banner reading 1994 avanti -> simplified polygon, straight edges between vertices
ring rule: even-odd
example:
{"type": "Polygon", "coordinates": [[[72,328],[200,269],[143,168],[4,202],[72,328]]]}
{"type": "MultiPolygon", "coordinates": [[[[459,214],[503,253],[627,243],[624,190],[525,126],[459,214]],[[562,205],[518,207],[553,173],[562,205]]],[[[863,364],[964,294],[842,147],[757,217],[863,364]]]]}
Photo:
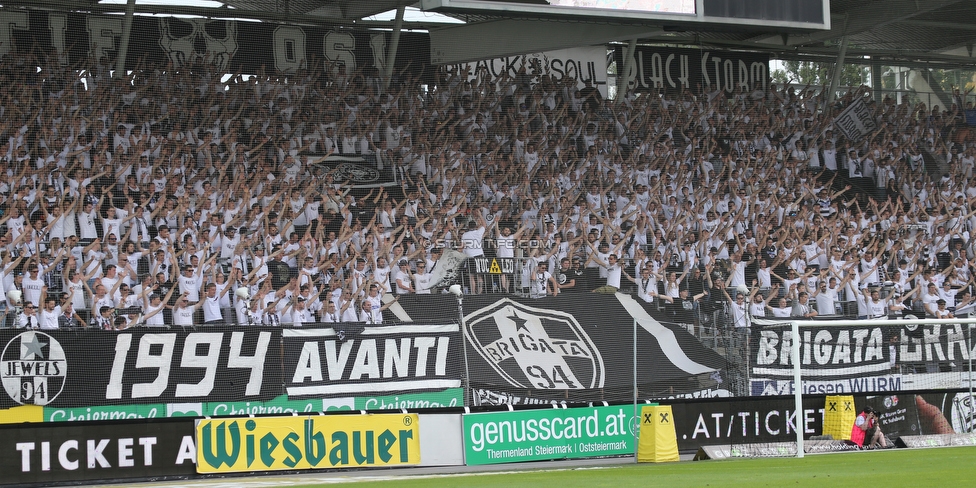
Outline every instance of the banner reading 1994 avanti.
{"type": "Polygon", "coordinates": [[[606,407],[563,409],[543,409],[539,410],[463,415],[466,465],[475,465],[559,459],[595,457],[634,454],[634,434],[631,429],[634,411],[631,406],[606,407]]]}
{"type": "Polygon", "coordinates": [[[224,473],[235,472],[415,465],[420,463],[420,442],[418,416],[414,414],[379,414],[374,415],[305,416],[197,420],[196,425],[197,455],[197,473],[224,473]]]}

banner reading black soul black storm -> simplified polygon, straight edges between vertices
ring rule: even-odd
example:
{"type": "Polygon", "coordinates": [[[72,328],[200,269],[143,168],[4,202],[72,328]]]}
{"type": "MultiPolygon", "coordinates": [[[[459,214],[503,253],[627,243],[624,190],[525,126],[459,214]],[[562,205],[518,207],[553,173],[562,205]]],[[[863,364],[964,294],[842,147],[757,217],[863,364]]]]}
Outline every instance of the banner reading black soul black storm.
{"type": "Polygon", "coordinates": [[[834,126],[841,135],[850,140],[855,141],[859,141],[878,129],[876,120],[875,122],[873,111],[865,103],[863,98],[856,98],[834,121],[834,126]]]}
{"type": "Polygon", "coordinates": [[[173,402],[256,400],[268,400],[281,394],[280,329],[233,328],[223,327],[203,331],[185,330],[160,331],[134,330],[117,333],[98,331],[40,331],[0,330],[0,373],[4,394],[0,394],[0,408],[27,405],[63,407],[173,402]]]}
{"type": "Polygon", "coordinates": [[[283,330],[283,336],[285,393],[291,398],[350,396],[356,394],[368,395],[441,390],[460,387],[463,375],[462,342],[460,327],[456,324],[439,325],[403,325],[378,327],[306,328],[283,330]]]}
{"type": "MultiPolygon", "coordinates": [[[[629,296],[588,294],[585,301],[571,294],[534,300],[481,295],[464,297],[465,330],[473,405],[550,403],[554,402],[623,401],[633,398],[633,323],[639,321],[637,367],[639,385],[646,395],[688,393],[699,389],[703,378],[720,382],[725,360],[705,347],[681,327],[662,324],[652,319],[642,307],[629,296]]],[[[417,299],[407,296],[399,300],[405,314],[415,320],[430,320],[438,310],[447,310],[455,299],[451,296],[432,295],[417,299]]]]}
{"type": "MultiPolygon", "coordinates": [[[[672,93],[687,89],[695,90],[700,83],[703,90],[711,86],[710,92],[720,87],[727,93],[742,91],[749,92],[756,89],[766,89],[769,76],[769,55],[760,53],[654,47],[636,47],[627,77],[630,87],[637,92],[657,92],[659,88],[672,93]]],[[[619,69],[623,69],[624,47],[619,47],[613,52],[619,69]]]]}
{"type": "Polygon", "coordinates": [[[163,476],[185,476],[195,474],[196,450],[194,443],[193,420],[155,420],[151,421],[79,422],[57,425],[25,424],[0,427],[0,473],[4,474],[0,484],[70,483],[91,480],[135,478],[157,478],[163,476]]]}
{"type": "MultiPolygon", "coordinates": [[[[349,74],[360,68],[382,68],[386,63],[390,32],[285,25],[225,20],[135,16],[131,31],[137,34],[128,45],[126,65],[133,68],[143,59],[152,64],[170,62],[177,67],[208,62],[227,72],[257,73],[262,72],[289,72],[316,67],[322,71],[342,64],[349,74]]],[[[0,54],[5,54],[15,47],[22,52],[29,52],[35,48],[64,55],[71,66],[88,59],[108,59],[113,66],[123,32],[123,17],[116,16],[15,9],[1,9],[0,24],[7,27],[0,29],[0,54]]],[[[411,76],[430,76],[429,36],[405,31],[401,36],[394,67],[397,73],[404,70],[411,76]]]]}

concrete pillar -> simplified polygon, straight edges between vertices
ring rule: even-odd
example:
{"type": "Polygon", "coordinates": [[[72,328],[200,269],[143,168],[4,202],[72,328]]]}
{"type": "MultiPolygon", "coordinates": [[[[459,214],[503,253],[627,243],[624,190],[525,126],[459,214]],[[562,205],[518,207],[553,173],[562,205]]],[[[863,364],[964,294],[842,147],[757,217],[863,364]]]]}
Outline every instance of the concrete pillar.
{"type": "Polygon", "coordinates": [[[619,104],[626,93],[628,88],[628,74],[631,68],[632,62],[636,48],[637,38],[629,39],[629,41],[623,55],[622,65],[617,66],[616,80],[617,90],[615,99],[615,103],[619,104]]]}
{"type": "Polygon", "coordinates": [[[880,61],[876,61],[872,59],[871,68],[872,91],[873,97],[876,103],[881,104],[884,97],[882,91],[882,67],[880,61]]]}
{"type": "Polygon", "coordinates": [[[405,5],[398,6],[394,22],[394,26],[386,58],[386,66],[384,66],[383,74],[382,78],[384,90],[388,89],[390,84],[394,68],[403,21],[405,5]]]}
{"type": "Polygon", "coordinates": [[[123,29],[116,64],[115,77],[120,78],[124,78],[126,73],[126,60],[132,25],[136,0],[129,0],[127,1],[123,24],[123,29]]]}
{"type": "Polygon", "coordinates": [[[836,93],[839,83],[840,76],[844,63],[849,40],[849,37],[845,35],[842,37],[829,88],[828,89],[828,96],[827,100],[828,104],[832,104],[836,97],[836,93]]]}

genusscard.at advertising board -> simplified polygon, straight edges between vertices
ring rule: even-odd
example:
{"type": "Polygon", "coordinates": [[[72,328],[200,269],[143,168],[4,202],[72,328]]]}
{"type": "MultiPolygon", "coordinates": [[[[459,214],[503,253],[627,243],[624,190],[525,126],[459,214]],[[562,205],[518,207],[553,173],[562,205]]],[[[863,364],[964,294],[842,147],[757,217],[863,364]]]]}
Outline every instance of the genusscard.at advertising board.
{"type": "Polygon", "coordinates": [[[634,453],[633,410],[632,406],[559,409],[548,409],[463,415],[465,460],[468,465],[492,464],[542,460],[596,457],[630,454],[634,453]]]}

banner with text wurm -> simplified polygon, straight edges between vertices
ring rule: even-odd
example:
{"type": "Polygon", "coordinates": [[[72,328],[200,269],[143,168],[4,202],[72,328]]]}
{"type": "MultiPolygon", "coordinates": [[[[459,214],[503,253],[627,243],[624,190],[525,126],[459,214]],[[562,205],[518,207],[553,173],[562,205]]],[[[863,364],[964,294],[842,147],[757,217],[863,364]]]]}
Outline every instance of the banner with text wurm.
{"type": "Polygon", "coordinates": [[[372,415],[306,416],[196,420],[197,473],[224,473],[237,472],[416,465],[420,463],[420,443],[418,414],[376,414],[372,415]]]}
{"type": "Polygon", "coordinates": [[[631,406],[604,407],[564,409],[546,409],[510,412],[474,414],[463,415],[465,458],[466,465],[478,465],[529,461],[626,455],[634,453],[633,410],[631,406]]]}

